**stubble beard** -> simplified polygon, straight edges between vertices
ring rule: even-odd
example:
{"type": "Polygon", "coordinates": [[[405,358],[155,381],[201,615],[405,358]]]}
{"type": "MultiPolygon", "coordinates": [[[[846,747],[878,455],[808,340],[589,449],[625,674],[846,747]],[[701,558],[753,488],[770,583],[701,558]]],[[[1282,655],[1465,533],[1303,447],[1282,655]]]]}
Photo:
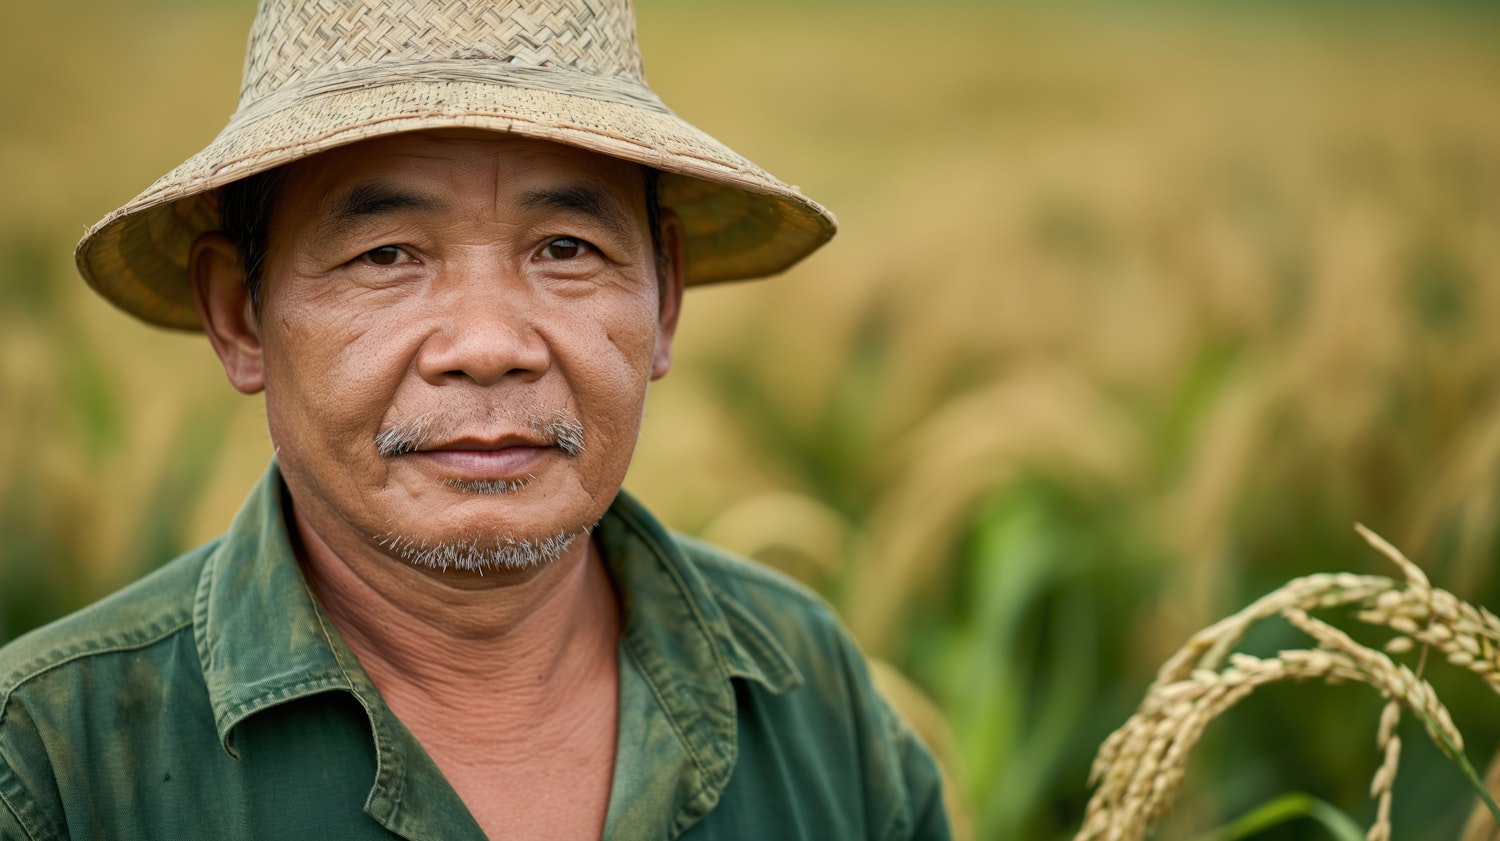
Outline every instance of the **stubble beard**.
{"type": "MultiPolygon", "coordinates": [[[[503,533],[485,533],[445,540],[429,541],[394,532],[387,532],[377,537],[377,543],[387,552],[413,565],[442,572],[453,570],[482,574],[492,571],[519,572],[551,565],[560,559],[577,538],[589,535],[592,525],[562,530],[548,537],[532,538],[503,533]]],[[[567,458],[577,457],[584,449],[583,429],[579,420],[561,412],[510,412],[511,419],[521,423],[553,445],[567,458]]],[[[374,442],[378,453],[386,459],[418,451],[423,444],[439,434],[444,418],[437,414],[426,414],[392,426],[377,435],[374,442]]],[[[443,484],[466,494],[498,496],[521,493],[535,478],[529,475],[518,479],[468,480],[448,479],[443,484]]]]}
{"type": "MultiPolygon", "coordinates": [[[[585,449],[583,427],[578,419],[563,411],[529,412],[513,410],[503,413],[510,419],[526,427],[560,450],[566,457],[575,458],[585,449]]],[[[440,435],[442,427],[451,420],[438,413],[427,413],[390,426],[377,434],[374,439],[375,450],[381,457],[392,458],[419,451],[424,444],[440,435]]]]}
{"type": "Polygon", "coordinates": [[[494,571],[522,572],[550,565],[558,561],[577,538],[587,536],[592,529],[586,527],[575,530],[564,530],[543,539],[521,538],[510,535],[489,535],[430,542],[388,533],[378,543],[388,552],[412,565],[442,572],[453,570],[481,574],[494,571]]]}

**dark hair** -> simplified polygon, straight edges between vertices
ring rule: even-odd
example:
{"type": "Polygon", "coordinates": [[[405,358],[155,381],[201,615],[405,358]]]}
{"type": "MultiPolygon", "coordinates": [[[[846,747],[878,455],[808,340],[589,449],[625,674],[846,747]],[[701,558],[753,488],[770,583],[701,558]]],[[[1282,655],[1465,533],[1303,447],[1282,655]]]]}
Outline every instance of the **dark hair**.
{"type": "MultiPolygon", "coordinates": [[[[220,189],[220,230],[236,248],[245,269],[245,285],[251,300],[253,313],[260,316],[263,293],[263,271],[267,248],[267,237],[271,216],[282,181],[283,168],[276,168],[232,182],[220,189]]],[[[659,171],[650,167],[642,167],[647,221],[652,243],[652,252],[660,288],[664,289],[669,255],[661,231],[660,210],[659,171]]]]}
{"type": "Polygon", "coordinates": [[[648,228],[651,238],[652,250],[658,281],[659,290],[665,290],[669,258],[666,245],[662,235],[660,213],[660,172],[654,168],[642,166],[648,228]]]}
{"type": "Polygon", "coordinates": [[[220,230],[236,248],[244,268],[245,284],[255,314],[259,316],[262,304],[263,270],[267,247],[267,236],[272,212],[282,179],[283,169],[275,168],[228,184],[220,190],[220,230]]]}

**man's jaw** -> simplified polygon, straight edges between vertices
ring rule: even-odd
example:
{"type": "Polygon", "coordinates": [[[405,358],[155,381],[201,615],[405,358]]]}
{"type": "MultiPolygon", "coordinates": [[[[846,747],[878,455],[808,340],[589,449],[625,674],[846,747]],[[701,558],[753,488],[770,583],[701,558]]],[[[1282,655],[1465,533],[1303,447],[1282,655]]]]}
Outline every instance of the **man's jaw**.
{"type": "Polygon", "coordinates": [[[417,540],[391,532],[377,538],[379,545],[388,553],[418,567],[444,572],[453,570],[483,575],[487,572],[523,572],[551,565],[560,559],[577,538],[586,539],[591,529],[586,527],[578,530],[565,531],[540,539],[514,537],[510,535],[480,536],[435,541],[417,540]]]}

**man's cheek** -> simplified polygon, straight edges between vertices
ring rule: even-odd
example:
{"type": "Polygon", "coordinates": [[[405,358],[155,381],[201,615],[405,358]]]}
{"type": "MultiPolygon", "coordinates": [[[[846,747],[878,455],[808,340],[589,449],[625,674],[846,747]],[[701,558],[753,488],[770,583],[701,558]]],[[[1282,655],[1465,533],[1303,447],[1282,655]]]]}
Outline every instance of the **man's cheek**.
{"type": "Polygon", "coordinates": [[[344,376],[337,370],[326,371],[327,376],[311,376],[307,370],[283,372],[284,376],[268,378],[266,391],[267,409],[274,444],[284,453],[293,447],[305,458],[333,463],[323,465],[323,469],[357,469],[374,450],[374,440],[386,411],[377,389],[344,376]]]}

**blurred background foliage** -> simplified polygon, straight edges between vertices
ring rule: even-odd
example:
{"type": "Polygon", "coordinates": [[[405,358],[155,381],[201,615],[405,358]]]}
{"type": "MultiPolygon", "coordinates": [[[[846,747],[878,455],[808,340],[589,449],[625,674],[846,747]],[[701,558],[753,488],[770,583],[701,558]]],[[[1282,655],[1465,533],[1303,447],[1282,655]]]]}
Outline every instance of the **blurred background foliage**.
{"type": "MultiPolygon", "coordinates": [[[[1360,520],[1402,546],[1443,586],[1478,604],[1500,605],[1496,525],[1500,499],[1500,339],[1488,326],[1500,308],[1500,20],[1493,4],[1377,3],[701,3],[639,0],[641,38],[652,83],[679,112],[837,210],[844,230],[831,246],[781,279],[690,293],[674,373],[655,388],[630,486],[670,523],[786,570],[826,594],[868,649],[935,705],[927,724],[955,779],[972,838],[1066,838],[1081,818],[1093,749],[1133,709],[1156,666],[1193,631],[1292,577],[1327,570],[1391,573],[1351,532],[1360,520]]],[[[208,141],[232,111],[250,2],[60,0],[9,5],[0,39],[0,573],[0,641],[92,600],[222,529],[270,454],[259,401],[235,395],[202,339],[144,328],[92,297],[71,268],[70,249],[82,229],[208,141]]],[[[1166,837],[1192,837],[1286,791],[1311,791],[1367,823],[1378,700],[1354,690],[1291,686],[1266,690],[1210,729],[1166,837]]],[[[1395,837],[1454,837],[1472,801],[1459,775],[1413,731],[1396,789],[1395,837]]],[[[1496,701],[1477,680],[1437,680],[1481,766],[1500,740],[1496,701]]],[[[1288,628],[1250,641],[1267,650],[1305,644],[1288,628]]],[[[1316,825],[1291,823],[1275,837],[1322,837],[1316,825]]]]}

